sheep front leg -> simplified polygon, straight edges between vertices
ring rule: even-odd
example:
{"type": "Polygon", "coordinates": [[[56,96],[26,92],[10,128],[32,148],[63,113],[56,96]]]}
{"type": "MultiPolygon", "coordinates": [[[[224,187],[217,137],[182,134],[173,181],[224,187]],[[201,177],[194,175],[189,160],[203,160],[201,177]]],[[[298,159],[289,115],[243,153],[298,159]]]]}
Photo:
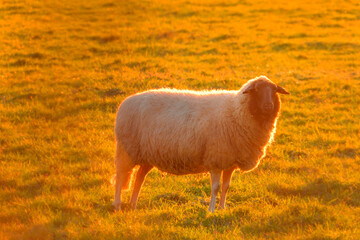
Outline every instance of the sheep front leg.
{"type": "Polygon", "coordinates": [[[221,209],[225,209],[225,205],[226,197],[227,192],[230,185],[231,177],[234,170],[234,168],[231,168],[223,171],[222,184],[222,189],[220,201],[220,207],[221,209]]]}
{"type": "Polygon", "coordinates": [[[136,209],[137,202],[139,193],[143,183],[147,174],[153,167],[154,166],[148,165],[141,165],[137,173],[135,182],[131,198],[130,203],[131,207],[134,209],[136,209]]]}
{"type": "Polygon", "coordinates": [[[209,174],[211,174],[211,197],[209,209],[210,212],[214,212],[215,211],[216,197],[220,187],[220,185],[221,171],[213,171],[209,174]]]}

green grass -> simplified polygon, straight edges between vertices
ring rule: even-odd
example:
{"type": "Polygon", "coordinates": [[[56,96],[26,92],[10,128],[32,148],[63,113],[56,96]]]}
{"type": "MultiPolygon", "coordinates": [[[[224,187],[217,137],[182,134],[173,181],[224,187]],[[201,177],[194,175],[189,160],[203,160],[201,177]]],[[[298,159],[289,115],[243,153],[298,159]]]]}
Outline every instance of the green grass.
{"type": "MultiPolygon", "coordinates": [[[[277,239],[360,239],[360,106],[360,4],[356,1],[282,1],[247,1],[181,1],[63,1],[18,0],[1,2],[0,8],[0,239],[277,239]],[[211,214],[207,212],[210,192],[209,175],[172,176],[153,170],[147,178],[140,195],[137,211],[110,212],[114,188],[108,183],[115,171],[113,160],[115,148],[113,130],[116,109],[123,99],[131,94],[152,88],[167,87],[185,89],[239,89],[247,80],[260,75],[265,75],[291,92],[291,96],[282,96],[283,106],[274,142],[257,170],[246,174],[234,173],[227,201],[228,209],[211,214]]],[[[122,200],[128,201],[130,193],[125,193],[122,200]]]]}

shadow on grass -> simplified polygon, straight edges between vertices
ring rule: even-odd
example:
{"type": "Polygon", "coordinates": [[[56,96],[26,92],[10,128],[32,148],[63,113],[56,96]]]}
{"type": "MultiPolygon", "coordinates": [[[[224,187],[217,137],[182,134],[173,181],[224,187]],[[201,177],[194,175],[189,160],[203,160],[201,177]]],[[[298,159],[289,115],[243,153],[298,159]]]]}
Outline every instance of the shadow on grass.
{"type": "Polygon", "coordinates": [[[151,206],[160,205],[163,203],[167,203],[173,205],[182,205],[188,202],[188,199],[184,196],[178,193],[166,193],[164,194],[158,195],[151,199],[151,206]]]}
{"type": "MultiPolygon", "coordinates": [[[[115,112],[119,104],[116,100],[110,101],[103,101],[105,100],[94,101],[90,103],[84,103],[80,105],[76,105],[68,106],[65,109],[54,112],[54,110],[49,108],[36,106],[32,108],[16,113],[20,123],[24,118],[31,118],[38,119],[55,122],[59,122],[65,118],[72,116],[79,115],[84,112],[95,111],[100,111],[105,113],[110,112],[115,112]]],[[[103,99],[106,98],[119,96],[123,94],[122,90],[115,89],[111,89],[98,93],[103,99]]]]}
{"type": "MultiPolygon", "coordinates": [[[[249,218],[251,214],[248,210],[248,209],[239,208],[235,210],[224,209],[226,210],[218,209],[217,208],[215,214],[209,213],[205,218],[205,215],[202,219],[201,216],[203,216],[201,212],[199,212],[198,217],[201,221],[201,225],[206,228],[210,232],[216,231],[220,233],[224,233],[228,231],[230,229],[232,229],[242,224],[243,219],[246,218],[245,219],[249,218]]],[[[205,213],[208,213],[207,209],[205,213]]]]}
{"type": "Polygon", "coordinates": [[[17,236],[13,239],[33,240],[31,239],[67,239],[69,238],[68,234],[63,228],[59,228],[56,223],[56,221],[52,223],[51,222],[43,224],[34,225],[29,228],[22,234],[17,236]]]}
{"type": "Polygon", "coordinates": [[[14,180],[0,179],[0,187],[1,185],[3,189],[6,188],[15,188],[17,185],[16,181],[14,180]]]}
{"type": "Polygon", "coordinates": [[[344,183],[334,180],[327,180],[320,178],[303,186],[299,187],[288,187],[276,185],[269,186],[269,190],[275,193],[276,195],[284,197],[295,196],[304,198],[309,197],[319,198],[318,199],[325,204],[331,204],[344,203],[350,206],[355,207],[360,207],[360,184],[354,184],[344,183]]]}
{"type": "Polygon", "coordinates": [[[89,38],[91,40],[99,43],[100,44],[105,44],[110,43],[116,41],[120,39],[120,37],[116,35],[111,35],[107,36],[93,36],[89,38]]]}
{"type": "MultiPolygon", "coordinates": [[[[178,193],[166,193],[164,194],[158,195],[149,200],[151,201],[146,200],[142,201],[142,199],[140,199],[137,205],[137,209],[153,209],[158,207],[162,207],[164,205],[168,205],[179,206],[187,203],[188,199],[178,193]]],[[[123,199],[122,203],[121,204],[121,209],[120,211],[124,212],[133,211],[132,207],[128,201],[130,199],[123,199]]],[[[105,209],[109,212],[117,212],[111,204],[106,204],[108,205],[102,207],[105,209]]]]}
{"type": "Polygon", "coordinates": [[[21,217],[20,214],[16,214],[10,213],[12,214],[6,214],[2,213],[0,216],[0,224],[11,224],[20,222],[21,217]]]}
{"type": "Polygon", "coordinates": [[[340,158],[353,158],[353,159],[359,154],[359,150],[355,148],[346,148],[342,149],[337,149],[335,152],[331,153],[331,157],[332,156],[340,158]]]}
{"type": "Polygon", "coordinates": [[[245,235],[256,236],[277,233],[277,234],[282,233],[282,234],[291,232],[295,227],[308,230],[309,226],[313,227],[324,224],[331,218],[334,216],[329,216],[329,212],[327,207],[318,206],[314,205],[306,206],[294,205],[278,214],[274,214],[265,218],[260,221],[248,224],[242,226],[242,231],[245,235]]]}
{"type": "Polygon", "coordinates": [[[329,51],[346,52],[354,52],[359,50],[360,48],[360,44],[356,43],[346,42],[325,42],[315,41],[313,42],[307,42],[304,44],[282,43],[274,43],[270,44],[271,50],[277,52],[286,51],[317,50],[329,51]]]}
{"type": "Polygon", "coordinates": [[[157,212],[153,214],[149,214],[144,222],[145,225],[152,226],[158,224],[162,225],[162,222],[174,221],[178,221],[179,220],[179,216],[176,213],[172,212],[157,212]]]}
{"type": "Polygon", "coordinates": [[[44,187],[44,181],[40,180],[34,182],[16,187],[16,191],[8,195],[9,199],[19,197],[27,199],[33,199],[36,197],[41,195],[44,187]]]}

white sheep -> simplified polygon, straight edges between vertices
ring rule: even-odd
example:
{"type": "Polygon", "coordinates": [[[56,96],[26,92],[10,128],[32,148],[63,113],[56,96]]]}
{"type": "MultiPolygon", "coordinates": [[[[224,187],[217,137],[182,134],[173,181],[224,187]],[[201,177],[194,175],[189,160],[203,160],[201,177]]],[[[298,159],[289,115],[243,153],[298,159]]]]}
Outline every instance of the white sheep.
{"type": "Polygon", "coordinates": [[[213,212],[215,208],[216,196],[219,190],[221,173],[223,172],[223,180],[220,207],[225,209],[225,200],[232,173],[237,168],[243,171],[249,171],[257,167],[260,161],[265,155],[267,147],[271,141],[276,129],[276,124],[280,109],[280,99],[277,93],[289,94],[286,90],[278,86],[263,75],[247,82],[239,91],[196,91],[167,89],[151,90],[133,95],[124,100],[117,111],[115,130],[117,144],[115,162],[116,166],[115,185],[115,199],[113,203],[114,209],[119,209],[121,202],[121,189],[129,189],[129,184],[135,165],[140,165],[136,178],[130,202],[131,207],[135,209],[140,189],[147,174],[154,166],[162,171],[177,175],[211,172],[211,198],[209,211],[213,212]]]}

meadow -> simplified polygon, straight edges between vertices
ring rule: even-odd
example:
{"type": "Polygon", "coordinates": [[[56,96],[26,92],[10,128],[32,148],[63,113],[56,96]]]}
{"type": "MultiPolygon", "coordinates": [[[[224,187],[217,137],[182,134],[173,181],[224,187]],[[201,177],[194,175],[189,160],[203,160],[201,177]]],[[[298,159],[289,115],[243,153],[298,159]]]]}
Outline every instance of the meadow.
{"type": "MultiPolygon", "coordinates": [[[[0,8],[0,239],[323,239],[360,239],[360,2],[355,0],[340,1],[330,0],[252,0],[180,0],[176,1],[114,0],[60,0],[1,0],[0,8]],[[279,119],[275,139],[258,168],[249,173],[234,172],[228,195],[226,209],[211,214],[207,211],[210,193],[209,175],[172,176],[154,169],[150,172],[143,186],[136,211],[126,210],[114,213],[111,206],[114,190],[109,181],[115,172],[113,161],[115,148],[113,128],[117,107],[127,96],[148,89],[164,87],[201,90],[210,89],[239,89],[246,81],[260,75],[265,75],[288,90],[292,95],[282,96],[282,113],[279,119]]],[[[129,201],[130,191],[122,195],[124,203],[129,201]]]]}

